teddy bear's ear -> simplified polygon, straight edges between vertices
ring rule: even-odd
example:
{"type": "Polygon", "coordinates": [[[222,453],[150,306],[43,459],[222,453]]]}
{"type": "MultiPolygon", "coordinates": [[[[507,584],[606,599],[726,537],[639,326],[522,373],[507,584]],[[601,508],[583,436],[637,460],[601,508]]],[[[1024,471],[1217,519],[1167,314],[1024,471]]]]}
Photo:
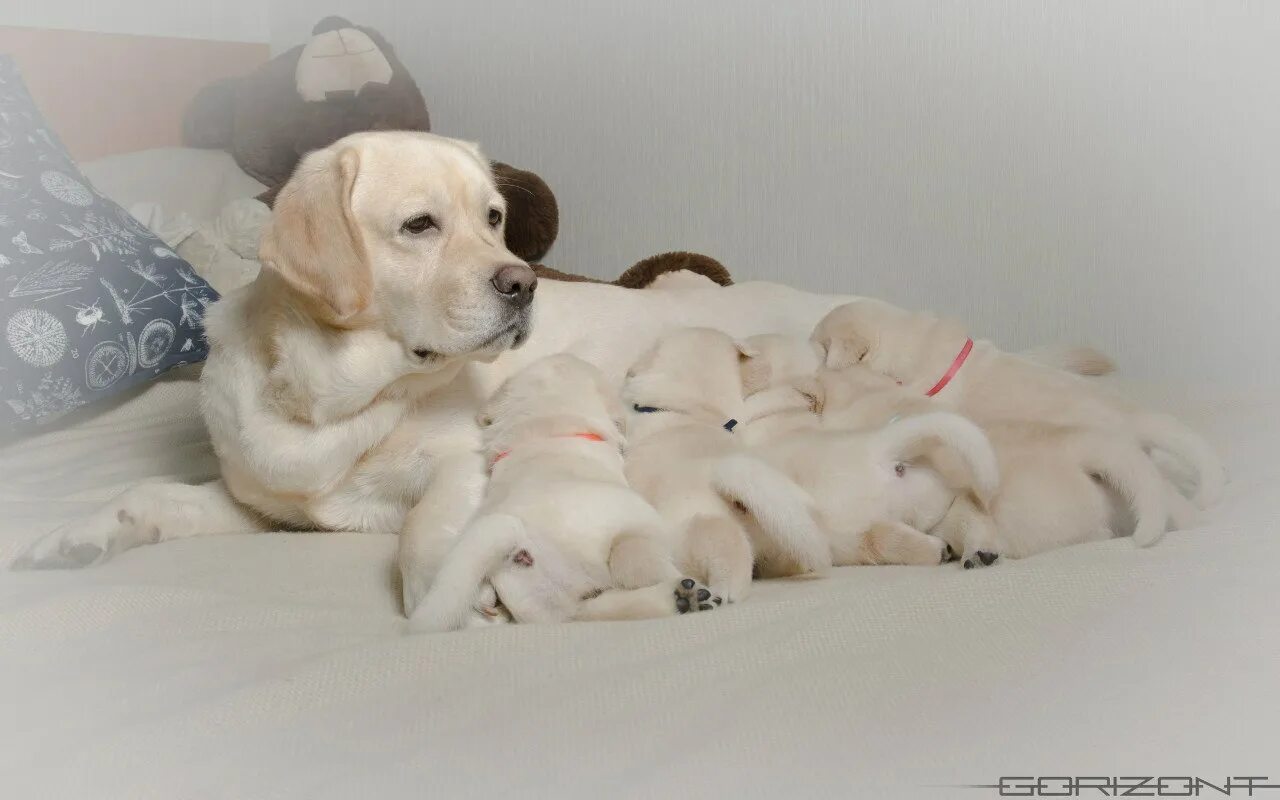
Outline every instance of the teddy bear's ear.
{"type": "Polygon", "coordinates": [[[183,141],[187,146],[202,148],[228,148],[232,141],[236,87],[241,79],[229,78],[209,84],[199,91],[185,112],[183,122],[183,141]]]}
{"type": "Polygon", "coordinates": [[[508,250],[518,257],[528,262],[534,262],[543,258],[550,249],[558,233],[558,205],[551,189],[537,174],[494,161],[492,167],[495,184],[507,203],[507,218],[505,226],[505,240],[508,250]]]}

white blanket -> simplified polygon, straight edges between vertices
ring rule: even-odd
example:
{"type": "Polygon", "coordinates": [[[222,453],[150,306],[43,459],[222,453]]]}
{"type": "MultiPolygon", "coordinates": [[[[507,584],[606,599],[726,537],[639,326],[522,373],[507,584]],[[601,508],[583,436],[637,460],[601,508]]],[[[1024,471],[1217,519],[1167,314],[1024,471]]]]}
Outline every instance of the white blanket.
{"type": "MultiPolygon", "coordinates": [[[[1147,551],[1121,540],[1069,549],[988,569],[871,567],[839,570],[829,579],[763,583],[746,603],[709,613],[653,622],[518,626],[434,636],[406,635],[393,584],[393,537],[367,535],[273,534],[215,537],[142,548],[85,572],[0,573],[0,796],[12,798],[674,797],[995,797],[996,790],[946,787],[995,783],[1000,776],[1085,775],[1280,775],[1280,659],[1277,428],[1280,394],[1214,403],[1210,412],[1186,415],[1220,445],[1233,475],[1226,500],[1202,529],[1174,534],[1147,551]]],[[[0,450],[0,565],[27,541],[142,479],[206,480],[217,468],[195,411],[196,388],[190,373],[163,380],[109,412],[0,450]]]]}

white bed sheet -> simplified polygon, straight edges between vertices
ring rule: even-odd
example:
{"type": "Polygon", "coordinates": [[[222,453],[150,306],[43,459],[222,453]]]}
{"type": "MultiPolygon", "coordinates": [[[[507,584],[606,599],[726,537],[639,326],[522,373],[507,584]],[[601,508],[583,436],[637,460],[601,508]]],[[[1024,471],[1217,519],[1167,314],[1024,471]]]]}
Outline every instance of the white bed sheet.
{"type": "MultiPolygon", "coordinates": [[[[957,568],[845,568],[828,579],[764,583],[747,602],[711,613],[654,622],[519,626],[443,635],[406,635],[395,597],[392,536],[265,534],[209,538],[141,548],[98,568],[76,572],[0,573],[0,795],[9,798],[647,797],[698,796],[984,797],[995,791],[945,786],[992,783],[1002,775],[1269,775],[1280,778],[1276,713],[1280,706],[1280,640],[1276,484],[1280,393],[1215,403],[1187,416],[1219,443],[1234,476],[1226,500],[1202,529],[1172,535],[1149,551],[1118,539],[968,573],[957,568]]],[[[216,467],[195,410],[196,384],[188,372],[157,383],[119,406],[0,451],[0,564],[7,564],[18,546],[141,479],[210,479],[216,467]]]]}

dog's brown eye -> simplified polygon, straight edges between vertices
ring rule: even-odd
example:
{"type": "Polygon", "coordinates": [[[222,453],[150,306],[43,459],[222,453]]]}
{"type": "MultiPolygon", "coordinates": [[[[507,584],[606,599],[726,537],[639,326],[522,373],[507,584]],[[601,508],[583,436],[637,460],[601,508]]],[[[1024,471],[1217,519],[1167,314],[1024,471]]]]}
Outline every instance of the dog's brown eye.
{"type": "Polygon", "coordinates": [[[404,221],[401,227],[402,231],[412,234],[419,234],[429,229],[438,227],[435,221],[430,215],[422,214],[410,218],[404,221]]]}
{"type": "Polygon", "coordinates": [[[488,213],[488,223],[493,227],[497,227],[502,222],[503,216],[502,212],[499,209],[491,208],[488,213]]]}

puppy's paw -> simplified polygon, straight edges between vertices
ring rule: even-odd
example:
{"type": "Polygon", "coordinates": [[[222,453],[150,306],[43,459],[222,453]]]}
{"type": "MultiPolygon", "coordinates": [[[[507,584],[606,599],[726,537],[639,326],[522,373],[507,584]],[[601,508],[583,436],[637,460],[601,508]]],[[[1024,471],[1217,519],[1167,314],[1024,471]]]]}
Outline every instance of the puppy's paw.
{"type": "MultiPolygon", "coordinates": [[[[492,583],[485,583],[481,588],[472,606],[472,613],[467,619],[466,628],[485,627],[497,624],[505,624],[513,622],[513,618],[501,601],[492,583]]],[[[532,564],[532,557],[523,549],[520,553],[528,558],[529,564],[532,564]]],[[[518,554],[511,559],[516,563],[525,563],[518,554]]]]}
{"type": "Polygon", "coordinates": [[[700,611],[708,611],[713,610],[721,605],[723,601],[721,597],[712,593],[710,589],[691,578],[682,578],[677,582],[673,592],[675,605],[677,613],[682,614],[700,611]]]}
{"type": "Polygon", "coordinates": [[[977,568],[986,567],[996,563],[1000,556],[995,552],[987,550],[975,550],[965,554],[962,560],[963,568],[967,570],[977,568]]]}

